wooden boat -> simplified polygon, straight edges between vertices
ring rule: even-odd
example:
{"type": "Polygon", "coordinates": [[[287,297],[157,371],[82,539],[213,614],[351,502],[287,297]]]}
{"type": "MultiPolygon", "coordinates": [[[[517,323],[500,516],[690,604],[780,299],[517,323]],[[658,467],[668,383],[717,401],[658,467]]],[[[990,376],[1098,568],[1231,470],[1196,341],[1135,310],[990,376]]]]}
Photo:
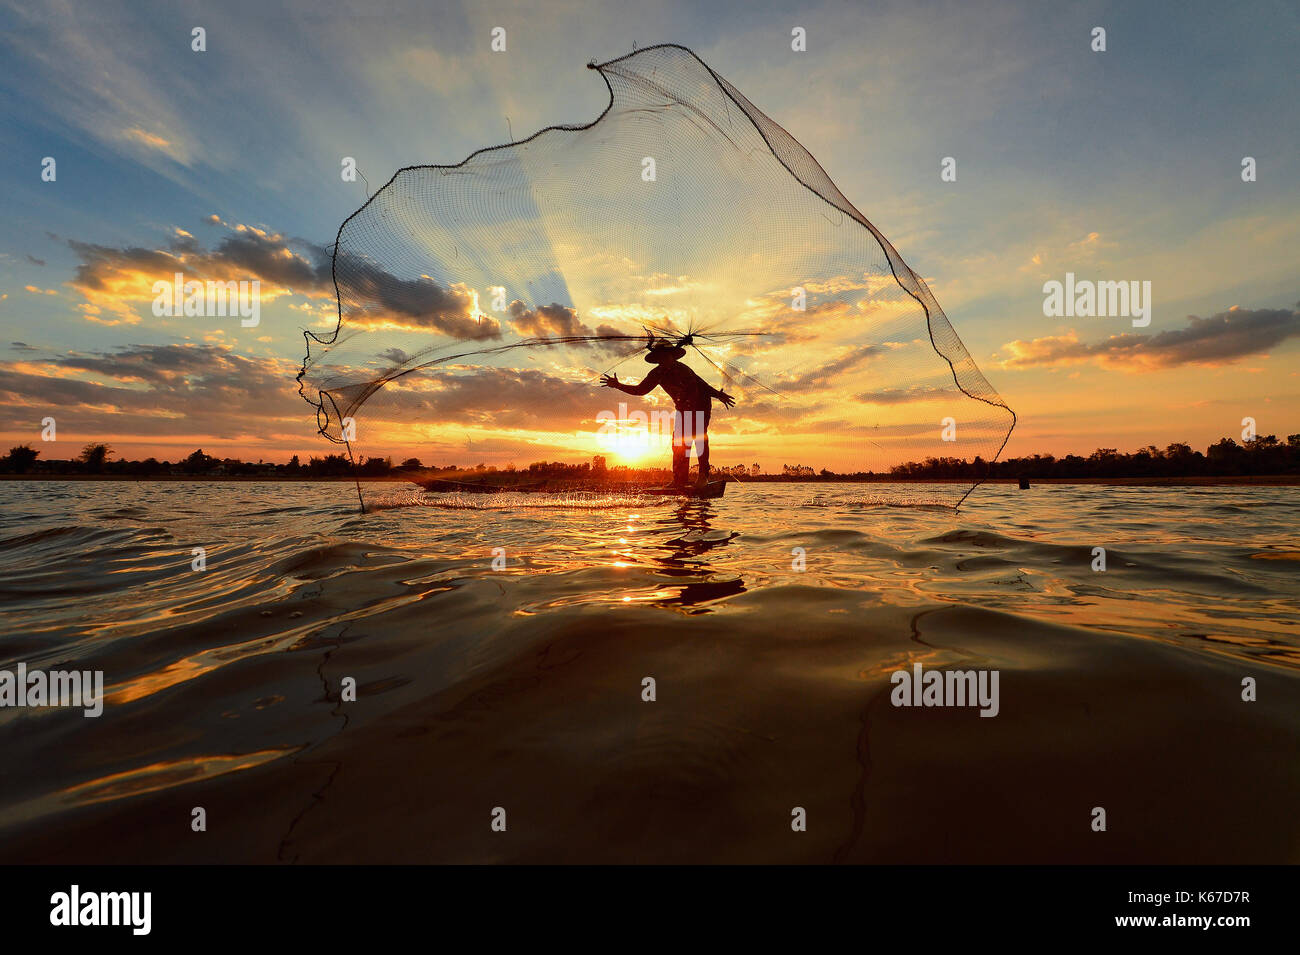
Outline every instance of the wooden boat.
{"type": "Polygon", "coordinates": [[[691,484],[684,486],[668,486],[657,488],[647,488],[641,489],[641,493],[664,496],[679,496],[702,499],[715,499],[723,496],[727,482],[719,480],[708,482],[702,485],[696,484],[691,484]]]}
{"type": "Polygon", "coordinates": [[[715,499],[723,496],[727,482],[722,480],[710,481],[703,485],[691,484],[684,486],[671,485],[648,487],[634,484],[614,483],[599,484],[568,481],[544,480],[518,484],[493,484],[484,482],[465,482],[439,478],[426,478],[413,481],[428,492],[501,493],[560,493],[592,492],[645,494],[659,496],[676,496],[699,499],[715,499]]]}

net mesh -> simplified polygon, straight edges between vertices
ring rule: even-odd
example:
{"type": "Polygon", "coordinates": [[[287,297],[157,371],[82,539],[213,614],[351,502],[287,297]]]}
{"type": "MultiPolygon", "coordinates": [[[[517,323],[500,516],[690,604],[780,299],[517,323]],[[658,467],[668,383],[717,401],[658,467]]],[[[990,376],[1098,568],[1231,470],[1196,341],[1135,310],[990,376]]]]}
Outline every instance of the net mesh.
{"type": "MultiPolygon", "coordinates": [[[[995,461],[1014,426],[1015,416],[985,379],[924,282],[797,141],[688,50],[664,44],[592,67],[608,84],[611,103],[590,125],[547,128],[522,141],[478,151],[457,165],[405,167],[341,226],[333,255],[338,327],[321,336],[309,331],[299,390],[316,409],[320,432],[340,445],[363,472],[378,459],[475,468],[505,480],[508,469],[539,461],[599,461],[601,476],[668,466],[672,401],[660,391],[636,398],[598,387],[602,372],[634,383],[653,368],[642,360],[649,337],[683,343],[686,366],[737,400],[729,410],[715,404],[709,429],[712,468],[733,475],[888,475],[927,458],[995,461]]],[[[971,481],[892,491],[900,498],[956,506],[974,487],[971,481]]]]}

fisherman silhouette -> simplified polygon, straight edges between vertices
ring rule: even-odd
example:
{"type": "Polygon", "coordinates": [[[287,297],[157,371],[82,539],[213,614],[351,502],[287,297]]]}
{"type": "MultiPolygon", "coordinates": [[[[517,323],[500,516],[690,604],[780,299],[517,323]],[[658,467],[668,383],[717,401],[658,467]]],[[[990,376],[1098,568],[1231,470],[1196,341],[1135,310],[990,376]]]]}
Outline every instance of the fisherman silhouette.
{"type": "Polygon", "coordinates": [[[698,462],[698,482],[701,486],[707,482],[709,467],[709,448],[707,431],[711,414],[712,399],[717,397],[728,409],[734,405],[734,398],[723,391],[711,387],[691,368],[680,361],[687,353],[682,345],[652,344],[644,360],[657,366],[636,385],[620,383],[615,375],[603,375],[601,384],[634,396],[645,395],[656,387],[662,388],[673,401],[675,407],[672,452],[673,483],[682,488],[688,483],[689,469],[688,451],[693,449],[698,462]]]}

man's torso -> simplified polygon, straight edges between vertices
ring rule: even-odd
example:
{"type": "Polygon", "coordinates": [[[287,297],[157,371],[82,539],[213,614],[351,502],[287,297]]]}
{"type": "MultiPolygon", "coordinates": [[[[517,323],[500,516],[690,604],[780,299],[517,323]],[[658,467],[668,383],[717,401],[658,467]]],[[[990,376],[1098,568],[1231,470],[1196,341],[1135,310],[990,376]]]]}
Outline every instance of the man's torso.
{"type": "Polygon", "coordinates": [[[711,388],[688,366],[677,362],[658,367],[657,383],[670,397],[678,410],[707,411],[711,409],[711,388]]]}

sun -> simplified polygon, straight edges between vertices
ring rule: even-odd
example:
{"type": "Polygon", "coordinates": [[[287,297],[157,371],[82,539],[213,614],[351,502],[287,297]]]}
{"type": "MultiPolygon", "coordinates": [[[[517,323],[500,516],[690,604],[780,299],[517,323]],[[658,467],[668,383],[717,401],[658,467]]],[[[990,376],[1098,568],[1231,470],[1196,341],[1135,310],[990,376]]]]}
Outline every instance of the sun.
{"type": "Polygon", "coordinates": [[[619,422],[617,426],[595,436],[596,453],[605,455],[609,459],[611,464],[640,465],[653,461],[667,454],[660,441],[645,428],[619,422]]]}

